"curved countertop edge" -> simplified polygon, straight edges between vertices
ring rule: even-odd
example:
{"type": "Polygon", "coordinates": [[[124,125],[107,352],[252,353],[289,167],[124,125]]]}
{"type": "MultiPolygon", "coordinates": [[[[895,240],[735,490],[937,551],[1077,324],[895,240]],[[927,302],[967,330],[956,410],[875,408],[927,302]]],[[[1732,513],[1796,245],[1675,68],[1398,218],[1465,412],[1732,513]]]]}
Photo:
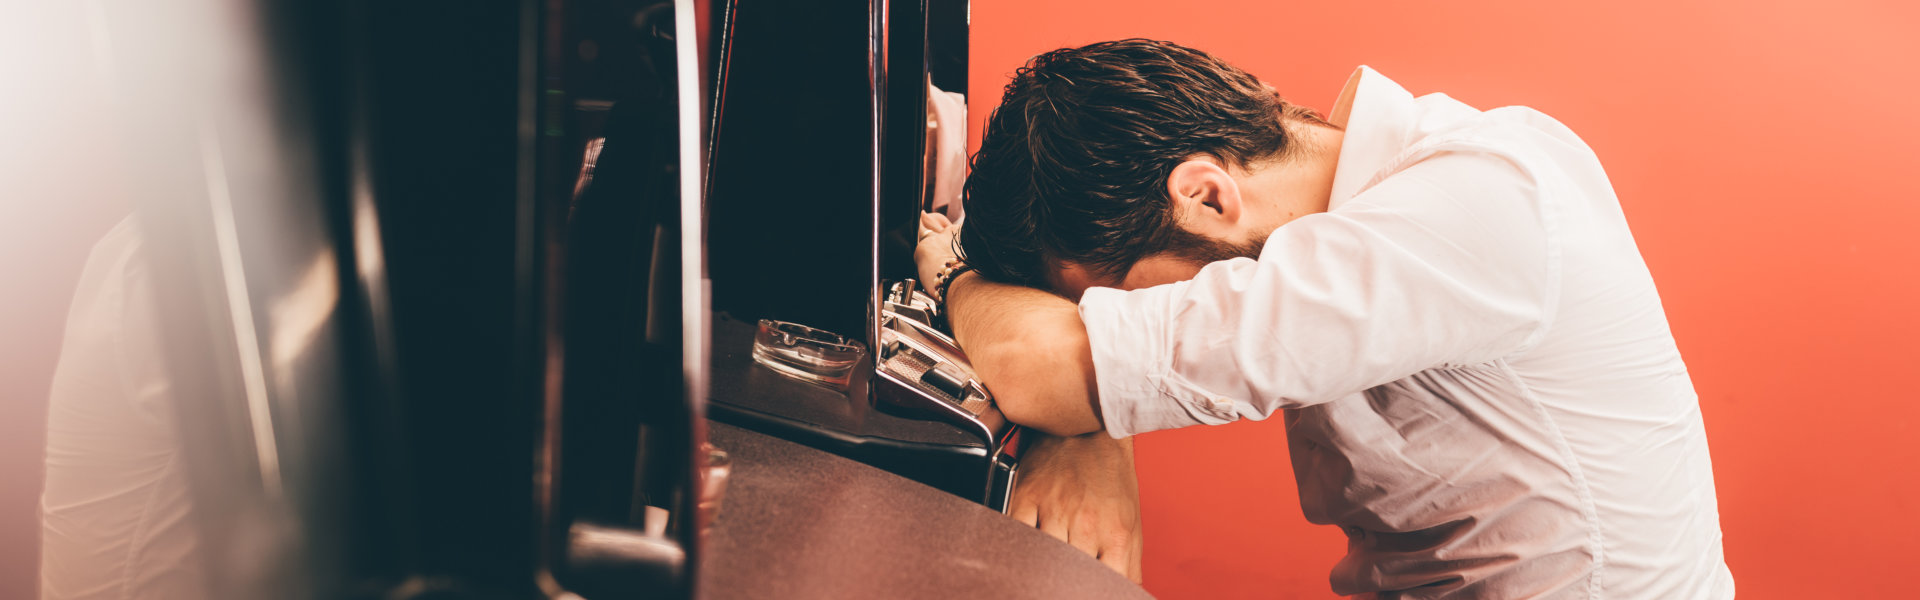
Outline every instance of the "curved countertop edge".
{"type": "Polygon", "coordinates": [[[732,472],[706,544],[700,578],[701,597],[711,599],[895,598],[900,599],[993,598],[1151,598],[1145,590],[1073,547],[985,507],[855,461],[780,439],[720,423],[710,423],[710,441],[732,456],[732,472]]]}

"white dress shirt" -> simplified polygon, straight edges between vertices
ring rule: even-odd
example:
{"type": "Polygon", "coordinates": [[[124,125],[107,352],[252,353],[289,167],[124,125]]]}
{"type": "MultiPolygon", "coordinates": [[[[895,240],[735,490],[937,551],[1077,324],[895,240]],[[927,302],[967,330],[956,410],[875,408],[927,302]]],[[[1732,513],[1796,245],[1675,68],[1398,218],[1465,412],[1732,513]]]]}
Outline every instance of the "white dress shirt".
{"type": "Polygon", "coordinates": [[[1348,81],[1331,119],[1346,130],[1328,212],[1299,218],[1273,232],[1258,258],[1215,262],[1189,281],[1133,291],[1090,288],[1079,305],[1090,336],[1105,426],[1116,437],[1197,424],[1219,424],[1283,412],[1304,513],[1311,522],[1342,526],[1351,544],[1329,578],[1336,594],[1410,598],[1732,598],[1735,586],[1723,558],[1714,482],[1697,398],[1619,204],[1595,154],[1564,125],[1524,106],[1480,111],[1439,93],[1417,98],[1366,66],[1348,81]]]}

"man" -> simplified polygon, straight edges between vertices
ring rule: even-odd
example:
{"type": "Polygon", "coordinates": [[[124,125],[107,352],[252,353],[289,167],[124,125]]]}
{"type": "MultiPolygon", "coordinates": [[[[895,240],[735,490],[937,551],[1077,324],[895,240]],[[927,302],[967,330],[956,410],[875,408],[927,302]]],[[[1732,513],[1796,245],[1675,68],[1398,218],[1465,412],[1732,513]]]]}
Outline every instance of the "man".
{"type": "MultiPolygon", "coordinates": [[[[1367,67],[1353,74],[1328,120],[1288,104],[1255,78],[1204,53],[1163,42],[1128,40],[1047,52],[1019,71],[990,119],[967,186],[964,228],[929,215],[917,259],[924,279],[941,284],[957,338],[1011,420],[1061,437],[1101,432],[1116,439],[1155,430],[1283,414],[1303,509],[1311,522],[1341,526],[1351,543],[1329,579],[1338,594],[1404,598],[1731,598],[1734,584],[1723,559],[1711,467],[1698,404],[1653,286],[1607,178],[1593,152],[1560,122],[1521,106],[1482,112],[1438,93],[1417,98],[1367,67]]],[[[1132,474],[1076,469],[1077,477],[1130,480],[1132,474]]],[[[1080,520],[1056,510],[1072,542],[1080,520]]],[[[1041,505],[1071,492],[1053,483],[1041,505]]],[[[1125,442],[1099,442],[1130,459],[1125,442]]],[[[1097,554],[1112,543],[1087,542],[1097,554]]]]}

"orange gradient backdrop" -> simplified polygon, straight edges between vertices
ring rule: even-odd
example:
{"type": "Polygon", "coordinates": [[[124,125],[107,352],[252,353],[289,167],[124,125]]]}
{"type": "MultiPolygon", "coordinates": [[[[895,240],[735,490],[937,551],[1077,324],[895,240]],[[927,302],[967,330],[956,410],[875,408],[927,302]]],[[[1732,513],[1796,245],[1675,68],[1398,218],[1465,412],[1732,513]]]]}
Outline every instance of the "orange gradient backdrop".
{"type": "MultiPolygon", "coordinates": [[[[1726,553],[1743,598],[1901,597],[1912,593],[1902,576],[1920,564],[1915,510],[1920,509],[1920,392],[1920,181],[1920,4],[1905,2],[1627,1],[1580,3],[1505,0],[1294,3],[1253,0],[1222,2],[973,0],[970,98],[973,142],[1011,72],[1030,56],[1054,48],[1124,37],[1168,39],[1216,53],[1267,80],[1293,101],[1327,110],[1353,67],[1369,64],[1417,94],[1444,92],[1482,109],[1517,103],[1542,109],[1583,135],[1605,163],[1659,288],[1703,405],[1719,489],[1726,553]]],[[[1161,598],[1321,598],[1331,596],[1326,574],[1345,548],[1337,529],[1308,525],[1301,515],[1279,421],[1151,433],[1137,440],[1146,532],[1145,586],[1161,598]]]]}

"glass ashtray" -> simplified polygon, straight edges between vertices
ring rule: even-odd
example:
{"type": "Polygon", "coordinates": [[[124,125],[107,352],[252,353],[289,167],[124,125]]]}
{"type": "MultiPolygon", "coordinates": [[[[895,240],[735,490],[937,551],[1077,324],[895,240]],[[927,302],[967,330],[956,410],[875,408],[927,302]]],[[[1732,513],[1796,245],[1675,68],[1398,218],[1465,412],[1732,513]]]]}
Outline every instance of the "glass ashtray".
{"type": "Polygon", "coordinates": [[[812,383],[842,390],[847,388],[853,367],[859,361],[865,350],[861,342],[834,333],[789,322],[761,319],[758,323],[752,355],[756,362],[782,374],[812,383]]]}

